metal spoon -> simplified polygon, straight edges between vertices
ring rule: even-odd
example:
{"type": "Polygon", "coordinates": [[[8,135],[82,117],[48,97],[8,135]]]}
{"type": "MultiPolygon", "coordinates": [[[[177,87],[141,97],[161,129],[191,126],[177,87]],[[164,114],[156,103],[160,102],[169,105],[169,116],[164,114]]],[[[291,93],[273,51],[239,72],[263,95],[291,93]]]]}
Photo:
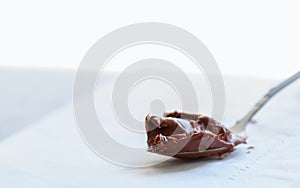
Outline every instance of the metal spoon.
{"type": "MultiPolygon", "coordinates": [[[[298,72],[281,83],[274,87],[269,90],[255,105],[243,118],[236,122],[236,124],[230,128],[230,132],[231,130],[234,135],[244,138],[248,138],[247,137],[245,130],[247,125],[251,120],[254,115],[276,94],[290,84],[300,78],[300,71],[298,71],[298,72]]],[[[222,148],[203,150],[205,151],[185,152],[180,152],[174,155],[173,156],[173,157],[182,158],[198,158],[204,156],[214,156],[227,150],[229,148],[223,147],[222,148]]]]}

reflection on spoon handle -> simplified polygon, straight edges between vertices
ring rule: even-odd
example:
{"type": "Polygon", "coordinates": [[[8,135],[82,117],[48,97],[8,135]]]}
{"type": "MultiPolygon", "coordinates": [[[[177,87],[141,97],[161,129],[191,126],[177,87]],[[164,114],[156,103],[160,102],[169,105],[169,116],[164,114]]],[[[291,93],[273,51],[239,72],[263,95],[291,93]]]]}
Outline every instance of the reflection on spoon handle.
{"type": "Polygon", "coordinates": [[[270,91],[266,94],[265,94],[263,98],[259,100],[253,108],[240,120],[231,128],[231,132],[232,131],[237,135],[244,137],[246,137],[245,130],[245,128],[247,124],[258,111],[275,95],[280,91],[290,84],[296,80],[300,77],[300,71],[298,71],[298,72],[284,81],[278,85],[269,90],[270,91]]]}

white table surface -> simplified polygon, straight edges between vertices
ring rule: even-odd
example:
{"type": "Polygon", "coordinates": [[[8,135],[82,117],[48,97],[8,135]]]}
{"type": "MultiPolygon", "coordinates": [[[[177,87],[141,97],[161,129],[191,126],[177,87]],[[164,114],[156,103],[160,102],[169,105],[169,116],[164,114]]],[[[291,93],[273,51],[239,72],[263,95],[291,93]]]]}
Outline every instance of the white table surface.
{"type": "MultiPolygon", "coordinates": [[[[39,118],[31,125],[21,130],[0,142],[0,187],[105,187],[171,187],[197,187],[255,187],[300,187],[300,94],[299,83],[291,86],[273,100],[255,117],[257,123],[248,127],[248,145],[238,147],[236,151],[222,160],[210,159],[202,159],[189,161],[172,159],[157,166],[145,168],[127,168],[114,165],[105,161],[92,152],[82,139],[75,124],[72,103],[52,112],[40,119],[39,118]],[[247,146],[255,146],[254,150],[247,150],[247,146]]],[[[227,109],[224,123],[230,125],[248,110],[258,97],[265,92],[268,87],[277,82],[256,79],[238,78],[225,78],[227,97],[227,109]],[[241,87],[247,88],[241,90],[241,87]]]]}
{"type": "Polygon", "coordinates": [[[0,67],[0,109],[1,114],[0,119],[0,141],[8,137],[15,132],[20,130],[31,124],[40,118],[46,115],[53,110],[59,108],[69,101],[72,93],[72,86],[74,71],[58,69],[27,68],[9,67],[0,67]]]}

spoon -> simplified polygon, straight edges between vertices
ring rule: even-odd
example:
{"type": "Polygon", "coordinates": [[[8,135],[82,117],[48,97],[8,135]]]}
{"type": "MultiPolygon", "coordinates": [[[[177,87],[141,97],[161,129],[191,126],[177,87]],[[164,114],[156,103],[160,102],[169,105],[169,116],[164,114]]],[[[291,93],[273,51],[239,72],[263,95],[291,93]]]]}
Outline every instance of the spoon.
{"type": "MultiPolygon", "coordinates": [[[[297,80],[300,76],[300,71],[297,72],[297,73],[287,79],[276,86],[270,89],[255,105],[245,116],[235,123],[235,125],[230,128],[230,131],[235,135],[246,139],[247,137],[245,130],[247,125],[251,120],[254,115],[274,96],[280,91],[293,82],[297,80]]],[[[203,151],[187,152],[180,152],[174,155],[173,156],[173,157],[180,158],[197,158],[205,156],[215,156],[227,150],[229,148],[223,147],[222,148],[212,149],[208,149],[203,151]]]]}

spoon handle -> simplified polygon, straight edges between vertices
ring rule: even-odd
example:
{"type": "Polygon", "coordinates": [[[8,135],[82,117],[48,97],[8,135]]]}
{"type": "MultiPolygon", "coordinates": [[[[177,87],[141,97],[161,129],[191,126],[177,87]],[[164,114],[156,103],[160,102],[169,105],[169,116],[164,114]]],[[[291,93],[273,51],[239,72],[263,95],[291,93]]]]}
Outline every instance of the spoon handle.
{"type": "Polygon", "coordinates": [[[248,122],[251,121],[252,117],[267,103],[270,99],[280,91],[290,84],[296,80],[300,77],[300,71],[298,71],[298,72],[281,83],[274,87],[269,90],[269,92],[264,95],[249,112],[240,120],[236,122],[236,123],[230,130],[237,135],[241,136],[242,137],[246,137],[245,130],[245,128],[248,122]]]}

